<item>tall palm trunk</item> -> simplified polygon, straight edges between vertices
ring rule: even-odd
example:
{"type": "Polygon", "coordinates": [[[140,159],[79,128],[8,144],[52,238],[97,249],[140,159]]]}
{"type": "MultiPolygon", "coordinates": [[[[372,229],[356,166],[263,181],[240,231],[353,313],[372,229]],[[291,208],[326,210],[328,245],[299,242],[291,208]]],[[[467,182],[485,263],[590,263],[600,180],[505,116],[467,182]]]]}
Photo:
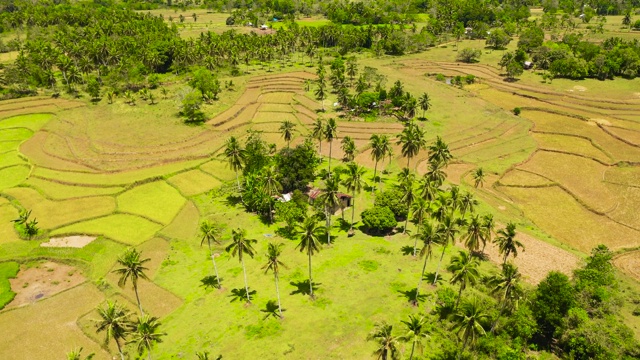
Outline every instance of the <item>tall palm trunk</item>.
{"type": "Polygon", "coordinates": [[[215,261],[215,257],[212,250],[210,242],[208,243],[210,254],[210,256],[212,260],[213,265],[216,278],[218,284],[218,288],[221,288],[220,280],[218,275],[217,266],[215,261]]]}
{"type": "Polygon", "coordinates": [[[322,149],[322,140],[319,140],[319,152],[321,155],[322,149]]]}
{"type": "Polygon", "coordinates": [[[114,339],[118,350],[118,352],[120,356],[121,360],[125,360],[124,355],[122,351],[121,346],[118,340],[119,339],[114,339]]]}
{"type": "Polygon", "coordinates": [[[330,236],[331,238],[331,214],[327,206],[327,244],[330,245],[331,241],[330,236]]]}
{"type": "Polygon", "coordinates": [[[407,162],[407,169],[409,169],[410,164],[411,156],[408,156],[407,159],[408,159],[407,162]]]}
{"type": "Polygon", "coordinates": [[[415,300],[416,304],[418,303],[419,295],[419,290],[424,277],[424,273],[426,268],[428,257],[426,254],[424,260],[420,278],[416,290],[416,296],[415,300]]]}
{"type": "Polygon", "coordinates": [[[433,285],[435,286],[437,282],[440,267],[445,253],[447,245],[443,245],[443,248],[440,259],[439,260],[435,275],[433,285]]]}
{"type": "Polygon", "coordinates": [[[504,299],[498,315],[496,319],[492,325],[491,330],[490,328],[490,333],[493,334],[499,320],[506,306],[507,301],[506,300],[506,296],[505,299],[504,299]]]}
{"type": "Polygon", "coordinates": [[[238,191],[240,191],[239,176],[239,174],[237,170],[235,171],[236,175],[236,178],[238,191]]]}
{"type": "Polygon", "coordinates": [[[464,282],[465,281],[461,282],[459,291],[458,296],[456,302],[455,308],[453,309],[457,309],[460,301],[462,292],[464,288],[464,282]]]}
{"type": "Polygon", "coordinates": [[[373,177],[374,184],[376,183],[376,179],[377,169],[378,161],[376,160],[374,168],[374,179],[373,177]]]}
{"type": "Polygon", "coordinates": [[[244,261],[244,259],[243,258],[241,262],[242,264],[243,271],[245,286],[245,288],[248,302],[251,303],[250,294],[249,294],[247,278],[245,266],[244,261]]]}
{"type": "Polygon", "coordinates": [[[281,302],[279,291],[278,275],[275,271],[274,274],[276,290],[277,294],[278,304],[279,313],[281,318],[283,317],[282,313],[281,302]]]}
{"type": "Polygon", "coordinates": [[[415,340],[412,344],[412,347],[410,356],[409,360],[412,360],[413,358],[415,347],[415,340]]]}
{"type": "Polygon", "coordinates": [[[331,176],[331,166],[332,148],[332,141],[329,141],[330,151],[329,150],[328,169],[328,173],[329,179],[331,176]]]}
{"type": "MultiPolygon", "coordinates": [[[[408,204],[408,212],[405,221],[405,225],[403,230],[403,234],[406,234],[407,229],[408,225],[408,221],[410,216],[409,217],[410,213],[411,203],[410,201],[408,204]]],[[[415,255],[415,247],[414,249],[414,257],[415,255]]]]}
{"type": "Polygon", "coordinates": [[[465,337],[461,351],[458,355],[457,358],[459,360],[461,357],[466,347],[468,340],[468,335],[465,335],[465,337]]]}
{"type": "Polygon", "coordinates": [[[419,222],[418,226],[417,227],[417,231],[416,236],[414,242],[414,248],[413,257],[416,257],[417,255],[417,244],[418,238],[420,234],[420,226],[422,223],[422,215],[420,215],[418,220],[419,222]]]}
{"type": "Polygon", "coordinates": [[[350,232],[353,231],[354,220],[355,212],[355,189],[352,194],[352,204],[351,202],[352,212],[351,223],[350,232]]]}
{"type": "Polygon", "coordinates": [[[312,264],[311,256],[311,252],[309,251],[308,250],[309,274],[309,284],[310,296],[313,297],[313,288],[312,283],[313,285],[312,278],[312,268],[311,264],[312,264]]]}
{"type": "Polygon", "coordinates": [[[137,283],[134,283],[133,287],[136,298],[139,308],[142,317],[143,315],[144,317],[144,313],[141,304],[138,292],[137,283]]]}

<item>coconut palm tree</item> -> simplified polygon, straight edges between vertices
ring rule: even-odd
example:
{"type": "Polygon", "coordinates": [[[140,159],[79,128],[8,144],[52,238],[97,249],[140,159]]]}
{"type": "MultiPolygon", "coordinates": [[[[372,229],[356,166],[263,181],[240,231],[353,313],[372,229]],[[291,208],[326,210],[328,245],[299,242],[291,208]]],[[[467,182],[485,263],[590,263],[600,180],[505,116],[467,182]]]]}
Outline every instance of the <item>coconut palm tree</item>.
{"type": "Polygon", "coordinates": [[[320,154],[322,151],[321,144],[322,146],[322,141],[324,138],[324,133],[325,125],[324,120],[320,117],[315,120],[315,121],[312,128],[311,137],[319,142],[319,150],[320,154]]]}
{"type": "Polygon", "coordinates": [[[494,230],[495,225],[494,221],[493,216],[492,214],[485,214],[483,217],[482,222],[483,234],[484,232],[483,245],[482,252],[483,254],[487,243],[492,241],[492,234],[494,230]]]}
{"type": "Polygon", "coordinates": [[[324,138],[329,144],[330,149],[329,154],[329,158],[328,171],[331,175],[331,167],[332,149],[332,145],[333,141],[337,136],[337,126],[336,122],[334,118],[330,118],[325,125],[324,132],[324,138]]]}
{"type": "MultiPolygon", "coordinates": [[[[401,181],[398,187],[403,195],[402,200],[407,206],[408,209],[411,210],[413,201],[416,199],[416,194],[414,185],[415,179],[415,174],[408,172],[401,181]]],[[[410,214],[408,213],[405,220],[405,225],[403,230],[403,234],[407,232],[408,222],[410,214]]],[[[404,169],[408,170],[407,168],[404,169]]]]}
{"type": "Polygon", "coordinates": [[[317,87],[314,93],[316,97],[316,99],[321,101],[322,111],[323,112],[325,112],[324,100],[327,98],[327,87],[326,82],[324,76],[320,76],[322,77],[319,77],[317,81],[316,80],[317,87]]]}
{"type": "Polygon", "coordinates": [[[275,285],[277,294],[279,314],[281,318],[283,317],[282,312],[278,281],[279,279],[279,273],[281,267],[286,268],[286,266],[280,261],[280,257],[282,253],[282,248],[284,244],[269,243],[267,253],[267,262],[262,269],[264,269],[266,274],[270,271],[272,271],[274,275],[275,285]]]}
{"type": "Polygon", "coordinates": [[[220,240],[220,236],[221,228],[216,224],[214,224],[209,221],[205,220],[200,224],[201,242],[201,247],[205,242],[207,242],[211,259],[213,265],[217,283],[219,288],[221,288],[220,280],[217,269],[217,265],[215,261],[215,256],[212,247],[211,243],[221,244],[220,240]]]}
{"type": "Polygon", "coordinates": [[[444,169],[444,165],[441,163],[435,163],[429,162],[429,169],[424,176],[428,181],[433,183],[435,188],[437,188],[441,186],[446,178],[446,174],[443,169],[444,169]]]}
{"type": "Polygon", "coordinates": [[[421,150],[426,147],[425,133],[424,130],[413,122],[409,122],[404,128],[402,132],[397,135],[397,144],[401,146],[401,150],[402,156],[407,158],[407,168],[409,168],[411,158],[417,156],[421,150]]]}
{"type": "Polygon", "coordinates": [[[459,200],[461,214],[462,218],[464,218],[466,214],[467,211],[472,212],[474,212],[475,208],[479,203],[473,196],[474,195],[467,191],[465,191],[462,195],[459,200]]]}
{"type": "Polygon", "coordinates": [[[417,232],[414,237],[414,249],[413,256],[415,257],[417,253],[417,240],[419,239],[420,233],[422,226],[423,220],[428,216],[430,208],[430,202],[421,197],[418,196],[414,201],[411,208],[413,215],[413,217],[416,222],[416,226],[417,232]]]}
{"type": "MultiPolygon", "coordinates": [[[[67,360],[83,360],[82,353],[83,349],[82,347],[75,349],[68,353],[67,354],[67,360]]],[[[83,358],[85,359],[84,360],[92,360],[96,354],[92,353],[83,358]]]]}
{"type": "Polygon", "coordinates": [[[413,315],[409,315],[409,321],[401,321],[407,327],[407,331],[404,336],[399,337],[400,341],[409,342],[413,345],[412,346],[409,360],[412,360],[417,347],[418,352],[422,354],[423,346],[423,339],[428,338],[427,329],[427,323],[425,317],[417,317],[413,315]]]}
{"type": "Polygon", "coordinates": [[[347,164],[346,173],[346,178],[343,183],[346,189],[351,192],[352,196],[351,202],[352,212],[351,226],[349,231],[352,232],[353,230],[355,211],[355,201],[356,195],[360,193],[364,185],[364,179],[365,169],[353,162],[347,164]]]}
{"type": "Polygon", "coordinates": [[[452,272],[452,277],[450,281],[453,284],[459,284],[460,286],[458,296],[455,307],[457,308],[459,304],[462,292],[467,287],[465,286],[475,284],[480,275],[478,268],[479,264],[478,259],[474,257],[468,252],[464,251],[460,251],[458,255],[454,256],[451,260],[450,264],[447,268],[448,271],[452,272]]]}
{"type": "Polygon", "coordinates": [[[458,360],[468,345],[474,346],[473,345],[478,338],[487,334],[483,327],[482,323],[487,320],[488,316],[476,297],[474,299],[463,302],[456,313],[453,316],[453,321],[454,325],[453,329],[456,333],[459,339],[463,342],[461,350],[458,356],[458,360]]]}
{"type": "Polygon", "coordinates": [[[109,342],[112,338],[116,344],[121,360],[125,359],[121,346],[121,341],[124,342],[131,324],[129,317],[130,315],[128,310],[116,302],[107,301],[104,307],[99,307],[97,310],[101,320],[96,321],[96,333],[105,332],[104,346],[108,347],[109,342]]]}
{"type": "Polygon", "coordinates": [[[321,250],[320,236],[321,238],[323,230],[314,216],[305,216],[301,224],[298,229],[298,234],[300,238],[300,241],[297,247],[301,252],[306,252],[308,256],[309,272],[309,278],[310,296],[313,297],[312,272],[312,266],[311,259],[313,255],[321,250]]]}
{"type": "Polygon", "coordinates": [[[142,265],[150,260],[149,258],[140,260],[141,252],[139,252],[133,248],[129,248],[123,255],[118,258],[117,262],[121,267],[112,271],[120,275],[118,286],[123,287],[125,286],[127,281],[130,279],[132,284],[141,315],[144,315],[138,292],[138,280],[141,279],[149,280],[144,271],[149,270],[142,265]]]}
{"type": "Polygon", "coordinates": [[[513,254],[514,258],[518,256],[518,248],[521,248],[524,252],[524,245],[520,241],[516,239],[516,225],[511,222],[507,224],[506,228],[499,230],[497,236],[494,240],[494,243],[498,246],[500,254],[504,256],[503,260],[503,264],[506,264],[507,257],[511,254],[513,254]]]}
{"type": "Polygon", "coordinates": [[[486,243],[485,232],[482,225],[482,221],[479,216],[480,215],[475,214],[471,218],[467,226],[465,245],[469,251],[473,252],[477,252],[480,247],[480,243],[486,243]]]}
{"type": "Polygon", "coordinates": [[[483,187],[484,182],[485,178],[485,174],[483,169],[481,168],[477,168],[473,173],[474,184],[475,188],[478,188],[478,186],[483,187]]]}
{"type": "Polygon", "coordinates": [[[341,148],[344,153],[344,160],[348,162],[350,162],[354,160],[355,156],[356,146],[354,141],[350,136],[346,136],[342,139],[341,144],[341,148]]]}
{"type": "Polygon", "coordinates": [[[367,337],[367,341],[374,341],[378,344],[373,354],[379,360],[400,360],[400,352],[398,348],[398,338],[393,335],[393,326],[384,322],[375,325],[374,329],[367,337]]]}
{"type": "Polygon", "coordinates": [[[441,220],[441,224],[443,236],[442,241],[442,251],[438,265],[436,271],[433,284],[435,286],[437,282],[439,271],[446,249],[449,244],[454,245],[455,243],[455,235],[458,231],[458,222],[452,213],[446,213],[441,220]]]}
{"type": "Polygon", "coordinates": [[[232,230],[232,243],[227,246],[225,250],[231,253],[231,256],[235,257],[237,256],[242,266],[244,278],[247,301],[251,303],[244,260],[244,254],[252,258],[254,257],[255,253],[253,246],[258,241],[254,239],[246,239],[246,230],[239,228],[232,230]]]}
{"type": "Polygon", "coordinates": [[[321,193],[317,199],[320,203],[324,205],[326,216],[327,243],[330,244],[331,230],[331,216],[333,215],[333,211],[339,206],[342,206],[342,203],[339,197],[339,180],[335,175],[334,177],[330,177],[325,180],[325,186],[321,193]]]}
{"type": "Polygon", "coordinates": [[[387,156],[391,157],[392,151],[390,141],[388,135],[383,135],[373,134],[370,138],[371,154],[371,158],[375,161],[374,172],[374,182],[378,178],[376,177],[377,173],[378,162],[382,160],[387,156]]]}
{"type": "Polygon", "coordinates": [[[418,103],[420,108],[423,112],[423,114],[422,118],[426,118],[425,115],[426,111],[429,110],[430,106],[431,106],[430,99],[429,95],[426,92],[422,94],[422,95],[419,99],[418,103]]]}
{"type": "Polygon", "coordinates": [[[275,165],[264,168],[259,176],[259,181],[261,182],[262,190],[267,195],[269,202],[269,214],[272,223],[273,221],[273,211],[272,206],[273,200],[273,196],[280,195],[282,190],[282,186],[279,180],[280,175],[277,170],[275,165]]]}
{"type": "Polygon", "coordinates": [[[499,313],[491,328],[490,332],[493,333],[498,321],[504,310],[508,302],[512,297],[514,291],[517,287],[521,276],[516,266],[510,263],[502,264],[502,272],[490,278],[489,283],[493,286],[492,293],[500,293],[500,301],[501,305],[499,313]]]}
{"type": "Polygon", "coordinates": [[[429,152],[429,157],[428,159],[430,163],[441,163],[445,167],[447,166],[453,157],[453,155],[451,154],[447,144],[446,144],[439,135],[436,139],[428,148],[429,152]]]}
{"type": "Polygon", "coordinates": [[[240,190],[239,175],[239,171],[243,169],[246,161],[246,153],[242,146],[236,137],[232,136],[226,140],[225,147],[223,154],[232,170],[235,171],[238,190],[240,190]]]}
{"type": "Polygon", "coordinates": [[[279,129],[281,133],[282,136],[287,143],[287,148],[289,148],[290,144],[291,139],[292,140],[295,127],[294,123],[288,120],[284,120],[286,121],[283,121],[279,129]]]}
{"type": "Polygon", "coordinates": [[[142,355],[146,350],[148,359],[151,359],[151,351],[154,345],[162,342],[162,337],[167,334],[159,332],[159,328],[161,325],[157,317],[151,317],[148,315],[144,315],[137,320],[133,325],[130,334],[131,339],[127,341],[127,344],[135,344],[139,354],[142,355]]]}
{"type": "Polygon", "coordinates": [[[417,239],[421,240],[423,244],[419,254],[420,257],[424,258],[421,274],[418,285],[416,289],[416,296],[415,301],[417,305],[419,297],[419,290],[424,277],[424,273],[426,269],[427,261],[432,257],[434,245],[441,245],[444,237],[443,228],[439,226],[436,226],[430,222],[423,222],[419,227],[423,229],[418,234],[414,235],[417,239]]]}

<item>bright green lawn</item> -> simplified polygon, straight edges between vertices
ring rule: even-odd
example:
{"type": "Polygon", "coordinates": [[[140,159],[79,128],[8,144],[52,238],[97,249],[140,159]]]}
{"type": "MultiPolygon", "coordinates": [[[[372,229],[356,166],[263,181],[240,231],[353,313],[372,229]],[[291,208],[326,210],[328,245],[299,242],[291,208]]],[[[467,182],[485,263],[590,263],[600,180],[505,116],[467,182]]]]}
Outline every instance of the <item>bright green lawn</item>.
{"type": "Polygon", "coordinates": [[[177,190],[163,181],[159,181],[138,186],[124,193],[117,197],[118,207],[118,211],[141,215],[166,225],[173,219],[180,210],[186,201],[177,190]]]}
{"type": "Polygon", "coordinates": [[[0,264],[0,310],[14,298],[16,294],[12,290],[8,279],[13,278],[16,276],[19,270],[19,264],[15,262],[5,262],[0,264]]]}
{"type": "Polygon", "coordinates": [[[51,236],[66,234],[81,234],[102,235],[122,243],[130,245],[137,245],[152,237],[162,226],[145,219],[138,216],[126,214],[116,214],[86,221],[63,227],[51,232],[51,236]]]}

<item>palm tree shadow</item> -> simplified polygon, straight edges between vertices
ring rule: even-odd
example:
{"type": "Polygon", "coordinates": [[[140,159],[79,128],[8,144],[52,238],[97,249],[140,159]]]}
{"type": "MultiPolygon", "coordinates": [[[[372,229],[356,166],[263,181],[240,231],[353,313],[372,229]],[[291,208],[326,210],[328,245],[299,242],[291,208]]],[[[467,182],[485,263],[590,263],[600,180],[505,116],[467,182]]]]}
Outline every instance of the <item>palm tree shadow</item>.
{"type": "Polygon", "coordinates": [[[424,294],[419,294],[416,299],[416,297],[417,289],[416,288],[409,290],[405,291],[399,290],[398,292],[401,294],[400,297],[404,297],[408,300],[407,301],[415,305],[419,302],[426,300],[427,296],[424,294]]]}
{"type": "MultiPolygon", "coordinates": [[[[231,300],[230,302],[234,302],[238,301],[239,302],[245,300],[249,303],[249,298],[247,295],[246,289],[244,288],[236,288],[231,290],[231,295],[228,296],[232,299],[231,300]]],[[[249,296],[254,297],[257,292],[256,290],[250,290],[248,294],[249,296]]]]}
{"type": "Polygon", "coordinates": [[[213,288],[220,289],[219,282],[222,283],[223,279],[221,276],[219,279],[214,275],[209,275],[200,280],[201,282],[201,286],[205,288],[205,290],[210,289],[208,288],[213,288]]]}
{"type": "MultiPolygon", "coordinates": [[[[259,311],[265,313],[265,317],[262,319],[265,320],[270,317],[276,318],[279,319],[281,318],[279,314],[279,309],[277,301],[273,300],[269,300],[265,305],[265,309],[259,311]]],[[[282,309],[282,313],[286,311],[286,309],[282,309]]]]}
{"type": "MultiPolygon", "coordinates": [[[[428,282],[428,284],[433,285],[435,277],[435,272],[431,272],[429,273],[425,273],[423,280],[428,282]]],[[[441,285],[443,282],[443,278],[440,273],[436,285],[441,285]]]]}
{"type": "Polygon", "coordinates": [[[413,251],[417,249],[412,246],[406,245],[407,246],[403,246],[401,249],[402,254],[406,256],[415,254],[413,253],[415,252],[413,251]]]}
{"type": "MultiPolygon", "coordinates": [[[[305,281],[291,282],[289,284],[297,288],[293,291],[289,294],[291,295],[295,295],[299,294],[306,295],[310,295],[309,282],[309,280],[303,280],[305,281]]],[[[314,282],[312,285],[314,293],[316,290],[317,292],[318,287],[323,284],[314,282]]]]}
{"type": "Polygon", "coordinates": [[[340,230],[346,232],[350,230],[351,226],[350,222],[349,222],[346,220],[342,219],[338,219],[338,225],[340,230]]]}
{"type": "Polygon", "coordinates": [[[242,199],[241,196],[232,194],[226,197],[224,203],[225,201],[225,205],[232,207],[234,207],[242,203],[242,199]]]}

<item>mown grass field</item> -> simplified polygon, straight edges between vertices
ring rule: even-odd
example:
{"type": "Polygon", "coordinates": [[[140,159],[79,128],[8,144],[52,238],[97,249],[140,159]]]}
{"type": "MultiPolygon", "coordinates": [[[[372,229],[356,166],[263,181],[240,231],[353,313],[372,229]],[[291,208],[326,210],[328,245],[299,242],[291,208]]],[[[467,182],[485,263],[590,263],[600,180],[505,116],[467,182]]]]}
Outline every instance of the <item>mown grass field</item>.
{"type": "MultiPolygon", "coordinates": [[[[13,345],[0,348],[0,358],[45,358],[54,353],[57,359],[77,345],[97,354],[97,360],[110,358],[94,331],[95,307],[107,298],[120,300],[135,311],[135,297],[130,288],[120,289],[112,270],[118,256],[130,245],[141,249],[149,262],[150,282],[141,281],[141,301],[146,310],[160,317],[168,337],[154,351],[154,358],[168,359],[181,353],[187,359],[203,349],[230,358],[301,359],[366,359],[374,347],[364,339],[376,321],[385,320],[391,323],[430,309],[434,288],[424,284],[425,302],[417,309],[408,303],[409,294],[417,284],[421,263],[402,251],[413,243],[406,234],[375,238],[358,231],[350,239],[339,212],[333,218],[334,245],[324,247],[312,260],[317,299],[312,302],[306,294],[307,258],[296,249],[297,242],[276,236],[279,224],[268,226],[227,200],[220,187],[237,179],[219,155],[225,139],[232,134],[244,138],[250,128],[263,130],[265,139],[282,149],[286,144],[278,132],[279,122],[286,119],[298,123],[293,144],[301,142],[322,104],[304,89],[304,80],[313,78],[313,70],[297,63],[282,73],[268,73],[252,65],[251,74],[235,78],[236,90],[222,92],[220,101],[204,106],[209,120],[202,126],[184,126],[176,115],[181,84],[172,74],[163,78],[171,94],[165,99],[158,94],[156,106],[142,101],[131,107],[118,98],[113,104],[39,97],[0,102],[0,262],[0,301],[10,291],[2,286],[3,269],[16,261],[23,263],[43,257],[79,267],[89,281],[70,290],[17,309],[0,312],[0,335],[13,345]],[[231,228],[243,227],[257,241],[255,258],[246,260],[249,286],[256,292],[252,306],[234,298],[233,291],[244,286],[241,265],[217,246],[219,271],[223,280],[223,290],[204,288],[199,280],[212,273],[211,261],[197,234],[198,223],[206,218],[226,225],[223,243],[227,245],[231,228]],[[273,277],[262,272],[268,242],[285,243],[280,286],[285,318],[281,321],[267,316],[266,303],[276,298],[273,277]],[[31,209],[45,232],[33,241],[20,240],[11,223],[21,209],[31,209]],[[40,247],[50,236],[93,234],[99,238],[82,249],[40,247]]],[[[455,63],[456,47],[453,43],[403,58],[359,56],[360,65],[376,67],[387,79],[387,86],[400,79],[411,94],[430,93],[432,105],[423,123],[429,142],[441,135],[450,146],[456,161],[447,171],[449,182],[458,184],[481,200],[479,213],[494,213],[498,223],[516,222],[520,231],[581,256],[601,242],[618,251],[639,247],[640,219],[637,215],[640,147],[640,96],[640,80],[540,82],[540,76],[527,71],[518,82],[506,83],[496,65],[503,52],[485,50],[483,41],[462,41],[457,46],[483,49],[480,64],[464,65],[455,63]],[[433,79],[437,72],[445,75],[474,74],[479,82],[461,89],[433,79]],[[469,172],[481,166],[489,174],[483,187],[475,189],[469,172]],[[511,112],[515,106],[523,107],[519,117],[511,112]]],[[[398,134],[403,126],[391,119],[373,123],[338,119],[338,139],[333,145],[333,167],[340,162],[339,140],[347,134],[357,141],[356,161],[367,168],[367,182],[372,177],[374,165],[366,142],[373,133],[398,134]]],[[[211,14],[198,10],[195,23],[189,11],[180,30],[184,36],[195,36],[206,29],[226,30],[226,14],[211,14]]],[[[394,158],[378,164],[386,188],[406,161],[394,144],[394,158]]],[[[617,258],[617,265],[632,276],[638,253],[632,251],[617,258]]],[[[356,197],[356,222],[362,210],[373,205],[373,194],[364,191],[356,197]]],[[[542,260],[529,260],[522,273],[538,274],[553,268],[542,260]]],[[[427,151],[421,151],[409,165],[420,174],[426,170],[427,151]]],[[[325,103],[328,118],[336,116],[333,94],[325,103]]],[[[497,271],[491,262],[484,262],[483,273],[497,271]]],[[[323,142],[322,153],[327,157],[330,144],[323,142]]],[[[636,283],[629,279],[629,292],[637,291],[636,283]]],[[[427,273],[435,272],[435,261],[429,262],[427,273]]],[[[308,26],[318,26],[323,20],[313,19],[308,26]]],[[[446,252],[444,264],[457,248],[446,252]]],[[[442,281],[444,287],[450,275],[445,272],[442,281]]],[[[350,219],[351,209],[345,210],[345,219],[350,219]]]]}

